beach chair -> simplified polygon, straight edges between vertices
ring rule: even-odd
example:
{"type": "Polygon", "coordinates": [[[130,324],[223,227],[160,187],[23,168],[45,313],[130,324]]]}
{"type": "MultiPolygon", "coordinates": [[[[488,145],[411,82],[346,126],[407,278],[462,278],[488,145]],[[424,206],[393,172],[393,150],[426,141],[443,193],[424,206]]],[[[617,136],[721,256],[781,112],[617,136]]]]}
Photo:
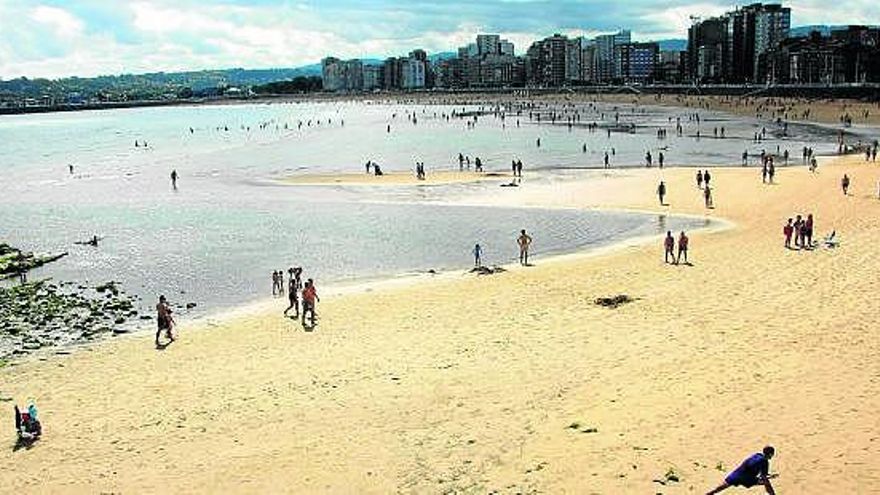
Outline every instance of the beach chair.
{"type": "Polygon", "coordinates": [[[823,244],[828,248],[834,248],[838,247],[840,243],[840,238],[836,235],[836,231],[833,231],[823,239],[823,244]]]}

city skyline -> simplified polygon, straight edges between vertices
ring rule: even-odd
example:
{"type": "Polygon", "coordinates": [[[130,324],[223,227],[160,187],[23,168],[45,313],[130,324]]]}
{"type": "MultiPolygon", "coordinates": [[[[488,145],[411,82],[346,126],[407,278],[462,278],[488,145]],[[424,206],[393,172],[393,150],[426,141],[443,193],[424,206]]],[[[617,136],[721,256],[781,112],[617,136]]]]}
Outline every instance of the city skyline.
{"type": "MultiPolygon", "coordinates": [[[[250,2],[231,0],[212,2],[153,0],[120,3],[101,0],[65,1],[0,0],[0,73],[1,79],[79,76],[86,77],[109,74],[181,71],[238,67],[253,68],[292,67],[316,63],[329,54],[343,58],[382,58],[420,48],[430,53],[456,50],[481,32],[498,33],[524,51],[533,41],[555,34],[589,37],[628,28],[636,40],[686,39],[691,16],[710,17],[752,2],[685,1],[608,3],[593,1],[494,0],[475,5],[455,0],[443,4],[381,0],[367,3],[347,0],[290,2],[265,0],[250,2]]],[[[792,9],[792,25],[877,23],[880,19],[880,5],[861,0],[844,1],[845,7],[827,13],[819,0],[782,2],[792,9]]]]}

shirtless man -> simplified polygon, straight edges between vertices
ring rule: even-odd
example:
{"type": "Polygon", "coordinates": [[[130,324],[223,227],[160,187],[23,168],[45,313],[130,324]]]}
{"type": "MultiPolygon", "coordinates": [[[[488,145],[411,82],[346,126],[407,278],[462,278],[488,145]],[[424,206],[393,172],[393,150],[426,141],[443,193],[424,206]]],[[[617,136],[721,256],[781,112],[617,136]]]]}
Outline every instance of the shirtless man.
{"type": "Polygon", "coordinates": [[[678,243],[679,244],[678,251],[678,255],[675,264],[679,264],[683,258],[685,263],[688,264],[688,256],[687,258],[688,251],[688,247],[689,239],[683,231],[681,231],[678,243]]]}
{"type": "Polygon", "coordinates": [[[173,342],[174,340],[172,333],[174,322],[172,315],[172,311],[166,300],[165,295],[160,295],[158,304],[156,305],[157,315],[157,330],[155,338],[155,343],[158,348],[159,344],[159,337],[163,330],[165,331],[165,336],[173,342]]]}
{"type": "Polygon", "coordinates": [[[302,325],[306,327],[306,314],[310,312],[310,326],[313,327],[315,326],[316,315],[315,310],[316,302],[320,301],[315,288],[313,280],[309,279],[305,284],[302,293],[302,325]]]}
{"type": "Polygon", "coordinates": [[[517,240],[519,247],[519,258],[521,265],[526,266],[529,264],[528,261],[529,249],[532,239],[529,235],[528,236],[523,228],[520,235],[517,240]]]}

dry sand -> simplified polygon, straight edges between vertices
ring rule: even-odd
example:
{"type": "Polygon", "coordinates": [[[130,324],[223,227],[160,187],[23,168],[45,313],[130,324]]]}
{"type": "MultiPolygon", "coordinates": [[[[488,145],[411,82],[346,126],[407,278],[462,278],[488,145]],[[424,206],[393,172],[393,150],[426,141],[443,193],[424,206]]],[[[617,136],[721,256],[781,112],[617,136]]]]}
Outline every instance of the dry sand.
{"type": "Polygon", "coordinates": [[[339,185],[397,186],[406,185],[434,185],[477,182],[488,180],[503,180],[509,178],[510,174],[446,171],[435,171],[427,170],[425,180],[418,180],[413,173],[397,172],[391,172],[378,176],[371,174],[348,174],[344,173],[334,174],[304,174],[289,176],[281,180],[283,183],[295,185],[312,185],[316,186],[339,185]]]}
{"type": "MultiPolygon", "coordinates": [[[[735,228],[691,235],[692,266],[665,266],[659,239],[650,245],[628,245],[600,256],[534,260],[537,266],[486,277],[461,275],[331,298],[318,305],[322,320],[312,333],[281,317],[282,301],[274,312],[256,311],[210,325],[183,324],[181,340],[160,353],[152,348],[151,335],[137,336],[66,356],[0,370],[0,393],[21,402],[36,398],[47,433],[33,449],[12,452],[12,437],[0,456],[0,492],[90,492],[503,493],[704,493],[749,454],[772,442],[779,452],[772,463],[778,494],[880,493],[880,369],[876,295],[880,290],[880,200],[876,199],[880,168],[849,158],[811,174],[802,168],[779,169],[776,185],[762,185],[755,169],[713,169],[716,208],[707,214],[735,222],[735,228]],[[836,228],[843,241],[839,248],[803,252],[783,250],[781,228],[786,217],[813,212],[819,235],[836,228]],[[639,299],[617,309],[598,308],[592,300],[623,292],[639,299]],[[843,172],[854,178],[850,197],[844,197],[838,186],[843,172]],[[656,483],[672,468],[682,480],[665,486],[656,483]]],[[[690,168],[664,171],[670,207],[657,208],[654,193],[660,170],[622,171],[598,180],[525,187],[499,195],[491,202],[583,207],[606,206],[680,213],[706,214],[690,168]]]]}

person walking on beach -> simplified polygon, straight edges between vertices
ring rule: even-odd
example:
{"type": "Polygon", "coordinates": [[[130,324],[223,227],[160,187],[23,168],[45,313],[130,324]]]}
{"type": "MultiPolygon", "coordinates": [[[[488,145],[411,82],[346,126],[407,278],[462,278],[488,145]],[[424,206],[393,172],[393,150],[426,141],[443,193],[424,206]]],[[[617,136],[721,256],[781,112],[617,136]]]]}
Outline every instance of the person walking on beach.
{"type": "Polygon", "coordinates": [[[762,451],[751,456],[745,460],[733,471],[727,476],[722,484],[707,493],[706,495],[713,495],[721,492],[732,486],[741,486],[747,488],[755,486],[763,486],[767,494],[771,495],[775,495],[775,491],[770,481],[772,476],[769,473],[769,461],[775,456],[775,449],[771,446],[765,446],[762,451]]]}
{"type": "Polygon", "coordinates": [[[665,205],[664,200],[664,199],[666,192],[666,187],[665,182],[661,181],[658,186],[657,191],[658,196],[661,207],[665,205]]]}
{"type": "Polygon", "coordinates": [[[842,179],[841,181],[841,185],[844,195],[848,195],[848,189],[850,185],[850,178],[845,174],[842,179]]]}
{"type": "Polygon", "coordinates": [[[674,251],[675,244],[675,240],[670,231],[668,231],[664,242],[665,253],[664,257],[665,263],[676,263],[676,257],[674,251]]]}
{"type": "Polygon", "coordinates": [[[604,168],[607,169],[609,168],[609,155],[607,151],[605,151],[604,156],[604,168]]]}
{"type": "Polygon", "coordinates": [[[314,328],[316,319],[316,311],[315,313],[316,302],[320,301],[315,288],[313,280],[309,279],[305,284],[302,293],[302,325],[306,327],[306,315],[309,314],[310,318],[310,326],[314,328]]]}
{"type": "Polygon", "coordinates": [[[529,263],[528,260],[530,244],[532,243],[532,239],[523,228],[520,235],[517,240],[519,248],[519,256],[520,264],[527,267],[529,263]]]}
{"type": "Polygon", "coordinates": [[[172,333],[174,322],[172,315],[172,311],[164,295],[160,295],[159,300],[156,306],[157,316],[157,331],[155,337],[155,343],[158,348],[160,346],[159,339],[160,335],[164,331],[167,338],[172,342],[174,341],[172,333]]]}
{"type": "Polygon", "coordinates": [[[661,152],[659,152],[658,157],[659,168],[662,169],[663,169],[664,165],[664,161],[665,157],[664,158],[664,154],[661,150],[661,152]]]}
{"type": "Polygon", "coordinates": [[[177,183],[178,175],[175,168],[175,170],[172,170],[170,177],[171,178],[172,186],[174,190],[177,190],[177,183]]]}
{"type": "Polygon", "coordinates": [[[278,271],[273,271],[272,276],[272,292],[273,296],[277,296],[279,292],[279,282],[280,276],[278,271]]]}
{"type": "Polygon", "coordinates": [[[767,183],[768,169],[766,162],[762,165],[762,183],[767,183]]]}
{"type": "Polygon", "coordinates": [[[768,170],[768,179],[770,184],[774,183],[775,171],[775,167],[774,162],[772,159],[769,161],[768,170]]]}
{"type": "Polygon", "coordinates": [[[475,268],[480,268],[482,265],[481,261],[482,249],[479,243],[476,243],[473,249],[474,263],[475,268]]]}
{"type": "Polygon", "coordinates": [[[702,189],[703,183],[703,176],[702,172],[698,169],[696,176],[696,181],[698,188],[698,189],[702,189]]]}
{"type": "Polygon", "coordinates": [[[709,187],[707,183],[704,189],[704,197],[705,207],[708,208],[714,208],[712,196],[712,191],[710,187],[709,187]]]}
{"type": "Polygon", "coordinates": [[[689,239],[683,230],[680,234],[678,242],[678,255],[675,264],[679,264],[683,259],[686,264],[688,263],[688,258],[687,256],[689,239]]]}
{"type": "Polygon", "coordinates": [[[288,294],[289,306],[284,310],[283,315],[286,317],[288,313],[292,308],[295,312],[293,319],[298,319],[299,315],[299,311],[298,292],[296,284],[296,279],[291,277],[288,284],[288,294]]]}
{"type": "Polygon", "coordinates": [[[792,219],[789,217],[787,224],[783,227],[783,232],[785,240],[784,243],[784,247],[791,250],[791,239],[794,232],[794,227],[792,223],[792,219]]]}
{"type": "Polygon", "coordinates": [[[703,181],[707,189],[710,185],[710,182],[711,178],[710,174],[708,170],[705,170],[703,174],[703,181]]]}

